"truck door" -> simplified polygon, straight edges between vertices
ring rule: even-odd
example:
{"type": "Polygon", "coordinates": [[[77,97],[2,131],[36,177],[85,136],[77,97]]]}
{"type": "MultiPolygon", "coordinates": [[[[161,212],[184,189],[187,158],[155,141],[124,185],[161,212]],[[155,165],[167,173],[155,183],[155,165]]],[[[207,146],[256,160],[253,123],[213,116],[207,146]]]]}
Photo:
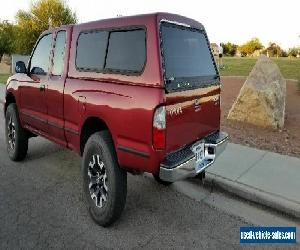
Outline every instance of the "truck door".
{"type": "Polygon", "coordinates": [[[45,94],[46,86],[48,79],[48,75],[50,63],[50,56],[52,41],[52,33],[47,33],[40,38],[35,47],[28,65],[28,78],[22,82],[20,89],[20,115],[25,126],[28,126],[37,131],[39,133],[44,135],[47,130],[47,111],[45,98],[45,94]]]}
{"type": "Polygon", "coordinates": [[[68,29],[58,29],[54,33],[55,39],[54,37],[53,56],[51,62],[51,68],[49,76],[49,80],[46,89],[46,101],[47,111],[48,129],[48,133],[52,140],[62,145],[66,146],[66,143],[64,129],[64,113],[63,109],[64,93],[64,86],[67,73],[68,54],[67,53],[68,49],[67,45],[70,39],[70,33],[68,29]]]}

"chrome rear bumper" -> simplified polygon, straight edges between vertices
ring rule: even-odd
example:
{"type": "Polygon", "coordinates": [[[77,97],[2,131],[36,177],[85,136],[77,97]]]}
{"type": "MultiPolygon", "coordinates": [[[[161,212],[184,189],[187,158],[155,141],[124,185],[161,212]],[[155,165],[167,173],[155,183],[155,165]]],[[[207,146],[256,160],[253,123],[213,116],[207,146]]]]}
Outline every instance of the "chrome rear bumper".
{"type": "Polygon", "coordinates": [[[218,132],[199,140],[204,141],[205,155],[203,167],[196,171],[196,158],[192,150],[192,145],[187,146],[180,150],[170,154],[166,158],[160,165],[160,169],[159,176],[164,181],[172,182],[189,177],[193,177],[200,173],[210,166],[214,163],[216,158],[224,151],[227,145],[229,137],[227,133],[222,132],[218,132]]]}

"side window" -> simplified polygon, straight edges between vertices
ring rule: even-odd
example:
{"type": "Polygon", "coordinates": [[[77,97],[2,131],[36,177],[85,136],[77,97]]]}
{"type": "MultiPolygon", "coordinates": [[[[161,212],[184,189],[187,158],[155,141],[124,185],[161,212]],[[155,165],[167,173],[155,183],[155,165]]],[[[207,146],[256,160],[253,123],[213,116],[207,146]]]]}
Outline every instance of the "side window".
{"type": "Polygon", "coordinates": [[[42,75],[46,75],[48,72],[50,61],[49,59],[50,55],[52,40],[52,34],[47,34],[40,39],[37,46],[36,47],[30,62],[30,73],[33,74],[42,75]]]}
{"type": "Polygon", "coordinates": [[[64,58],[65,50],[66,36],[66,32],[64,31],[59,31],[57,34],[56,39],[54,52],[53,63],[52,74],[56,76],[58,76],[62,75],[64,68],[64,58]]]}
{"type": "Polygon", "coordinates": [[[105,68],[115,71],[128,71],[139,72],[143,69],[146,57],[146,35],[144,30],[140,29],[139,30],[119,31],[115,31],[111,32],[109,41],[109,45],[107,54],[107,58],[105,68]]]}
{"type": "Polygon", "coordinates": [[[105,61],[106,50],[107,46],[108,32],[106,31],[94,31],[96,32],[84,33],[80,34],[77,43],[76,62],[76,66],[78,69],[92,71],[99,71],[103,70],[105,61]]]}

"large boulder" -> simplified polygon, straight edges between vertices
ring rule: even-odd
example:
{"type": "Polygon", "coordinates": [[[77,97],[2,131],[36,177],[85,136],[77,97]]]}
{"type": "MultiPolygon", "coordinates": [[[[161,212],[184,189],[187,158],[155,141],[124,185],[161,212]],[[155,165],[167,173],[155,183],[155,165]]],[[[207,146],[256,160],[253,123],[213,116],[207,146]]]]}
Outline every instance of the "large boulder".
{"type": "Polygon", "coordinates": [[[263,127],[280,128],[284,127],[286,90],[286,82],[279,70],[278,66],[267,57],[262,55],[257,61],[254,67],[249,75],[240,91],[239,95],[229,112],[228,119],[244,122],[263,127]]]}

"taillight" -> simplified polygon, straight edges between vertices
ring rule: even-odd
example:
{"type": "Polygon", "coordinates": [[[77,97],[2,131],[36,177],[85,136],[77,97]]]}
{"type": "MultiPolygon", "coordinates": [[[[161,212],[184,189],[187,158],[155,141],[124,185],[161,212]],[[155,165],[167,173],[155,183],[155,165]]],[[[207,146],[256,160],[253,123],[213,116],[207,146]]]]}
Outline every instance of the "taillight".
{"type": "Polygon", "coordinates": [[[158,150],[160,150],[165,149],[166,139],[166,108],[163,106],[159,107],[155,110],[155,111],[153,119],[153,147],[158,150]]]}

